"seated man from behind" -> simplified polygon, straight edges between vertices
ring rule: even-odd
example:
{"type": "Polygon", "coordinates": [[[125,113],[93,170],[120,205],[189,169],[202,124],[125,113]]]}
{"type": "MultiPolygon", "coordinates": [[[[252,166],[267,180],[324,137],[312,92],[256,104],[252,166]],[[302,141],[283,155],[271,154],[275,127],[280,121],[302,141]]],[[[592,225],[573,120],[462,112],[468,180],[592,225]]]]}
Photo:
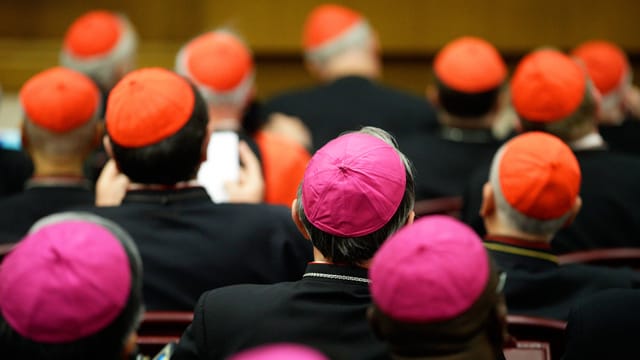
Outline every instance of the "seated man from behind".
{"type": "Polygon", "coordinates": [[[12,251],[4,260],[0,269],[0,346],[3,359],[55,360],[123,360],[132,359],[135,354],[136,329],[142,317],[142,263],[135,246],[129,235],[114,223],[90,214],[74,213],[60,213],[45,218],[36,223],[30,232],[12,251]]]}
{"type": "Polygon", "coordinates": [[[198,298],[204,291],[227,285],[242,283],[271,283],[299,278],[311,256],[311,247],[299,234],[285,207],[256,204],[215,204],[195,179],[198,169],[206,154],[206,128],[208,121],[207,107],[200,94],[187,80],[172,72],[158,68],[136,70],[128,75],[111,91],[106,112],[106,148],[113,158],[120,172],[132,181],[120,206],[95,208],[91,211],[113,220],[127,230],[135,240],[145,264],[144,285],[145,303],[148,309],[192,310],[198,298]]]}
{"type": "Polygon", "coordinates": [[[300,118],[311,132],[313,148],[317,149],[343,132],[357,129],[363,126],[374,126],[382,128],[397,136],[406,133],[430,131],[436,126],[435,111],[425,98],[416,96],[385,86],[378,81],[381,75],[381,63],[379,45],[373,28],[363,15],[344,6],[331,4],[322,4],[312,10],[305,21],[303,38],[305,64],[312,76],[323,82],[311,88],[288,91],[266,102],[264,112],[266,117],[275,113],[282,113],[300,118]]]}
{"type": "Polygon", "coordinates": [[[304,275],[298,281],[269,285],[240,285],[214,290],[203,294],[195,309],[194,320],[184,333],[174,355],[174,359],[220,359],[247,348],[275,342],[292,342],[310,346],[322,352],[332,359],[388,359],[384,345],[376,339],[366,323],[365,313],[371,299],[368,286],[367,271],[371,258],[387,237],[413,220],[414,186],[410,165],[389,134],[380,129],[367,127],[358,132],[343,135],[330,142],[314,154],[307,169],[297,198],[292,205],[292,215],[301,232],[313,243],[315,261],[309,264],[304,275]]]}
{"type": "Polygon", "coordinates": [[[500,97],[507,74],[507,68],[501,56],[493,45],[482,39],[473,37],[462,37],[451,42],[438,52],[434,61],[434,69],[436,85],[434,89],[434,102],[438,107],[438,120],[440,125],[437,131],[425,133],[415,132],[397,138],[400,144],[416,168],[416,200],[462,195],[464,189],[469,177],[480,164],[488,163],[502,142],[494,135],[492,131],[500,113],[500,97]]]}
{"type": "Polygon", "coordinates": [[[19,93],[20,101],[24,114],[22,129],[23,133],[23,146],[31,158],[34,165],[34,175],[25,185],[25,192],[0,200],[0,208],[3,214],[0,218],[0,242],[15,242],[25,235],[33,223],[42,217],[70,207],[93,204],[94,196],[89,183],[83,176],[83,162],[100,142],[101,133],[98,122],[101,105],[99,90],[88,77],[72,70],[56,67],[39,73],[26,82],[19,93]]]}
{"type": "Polygon", "coordinates": [[[540,132],[532,132],[516,137],[501,148],[494,158],[488,183],[484,186],[481,212],[487,231],[486,246],[497,263],[508,275],[504,292],[510,313],[566,320],[570,308],[577,299],[607,288],[628,288],[640,285],[640,276],[629,269],[613,269],[582,265],[559,265],[550,245],[555,233],[574,219],[582,205],[579,195],[581,175],[578,163],[570,148],[559,139],[551,135],[540,132]]]}
{"type": "Polygon", "coordinates": [[[394,359],[483,360],[503,359],[502,347],[507,338],[506,325],[506,307],[500,291],[505,278],[499,276],[480,239],[470,228],[456,220],[443,216],[433,216],[420,219],[390,237],[373,259],[370,270],[373,303],[368,312],[369,321],[377,336],[387,342],[394,359]]]}

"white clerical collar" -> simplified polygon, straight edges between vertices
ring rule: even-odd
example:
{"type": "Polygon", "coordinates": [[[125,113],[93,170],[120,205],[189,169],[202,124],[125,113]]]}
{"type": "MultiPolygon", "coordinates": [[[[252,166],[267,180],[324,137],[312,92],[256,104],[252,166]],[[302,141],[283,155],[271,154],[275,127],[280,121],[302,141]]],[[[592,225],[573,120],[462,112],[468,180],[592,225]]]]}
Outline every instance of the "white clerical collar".
{"type": "Polygon", "coordinates": [[[569,142],[568,144],[572,150],[576,151],[581,150],[601,149],[606,147],[606,143],[599,133],[595,132],[587,135],[577,140],[569,142]]]}

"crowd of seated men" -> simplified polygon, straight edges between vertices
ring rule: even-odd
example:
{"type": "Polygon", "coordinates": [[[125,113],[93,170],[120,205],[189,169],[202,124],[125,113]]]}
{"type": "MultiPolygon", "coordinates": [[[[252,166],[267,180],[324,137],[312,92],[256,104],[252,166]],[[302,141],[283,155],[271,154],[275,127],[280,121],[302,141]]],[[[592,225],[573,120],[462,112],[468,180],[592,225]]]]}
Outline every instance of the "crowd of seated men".
{"type": "Polygon", "coordinates": [[[138,35],[126,16],[106,10],[93,10],[77,18],[66,31],[59,62],[33,76],[20,88],[22,151],[0,150],[0,250],[0,357],[10,359],[143,359],[154,354],[139,351],[138,330],[147,310],[192,313],[194,319],[157,355],[158,359],[312,360],[333,359],[509,359],[519,339],[509,332],[508,315],[518,315],[567,323],[561,349],[553,348],[553,356],[568,359],[637,358],[640,274],[637,269],[561,263],[559,255],[604,248],[640,248],[640,124],[640,93],[632,84],[631,66],[624,52],[611,42],[589,40],[567,53],[551,48],[536,49],[522,57],[511,75],[501,55],[489,41],[469,35],[453,39],[436,54],[433,63],[434,80],[424,98],[389,87],[380,81],[382,63],[375,29],[363,14],[340,5],[322,4],[310,11],[303,28],[304,61],[318,83],[312,87],[287,91],[261,103],[256,97],[256,69],[249,45],[240,35],[223,28],[196,35],[177,52],[174,71],[158,67],[134,69],[138,35]],[[416,214],[416,203],[444,198],[462,199],[458,217],[416,214]]]}

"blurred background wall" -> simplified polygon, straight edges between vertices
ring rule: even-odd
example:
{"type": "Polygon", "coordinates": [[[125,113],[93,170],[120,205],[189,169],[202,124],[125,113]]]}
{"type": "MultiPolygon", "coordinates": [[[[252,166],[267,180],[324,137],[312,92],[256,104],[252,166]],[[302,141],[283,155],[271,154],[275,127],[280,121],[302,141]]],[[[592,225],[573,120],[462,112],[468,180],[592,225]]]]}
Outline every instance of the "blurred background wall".
{"type": "MultiPolygon", "coordinates": [[[[300,52],[301,29],[305,16],[312,7],[323,2],[311,0],[31,0],[0,0],[0,82],[7,93],[16,92],[24,81],[36,72],[56,64],[62,37],[66,28],[75,17],[90,9],[101,8],[121,11],[127,14],[138,29],[141,39],[138,65],[172,67],[175,53],[183,42],[201,32],[221,26],[231,27],[242,34],[254,50],[257,59],[259,96],[264,97],[293,86],[303,86],[312,82],[303,68],[300,52]]],[[[385,63],[384,82],[418,93],[422,93],[431,76],[430,62],[434,54],[443,44],[457,36],[469,34],[483,37],[496,44],[511,65],[532,48],[551,45],[567,50],[585,39],[602,38],[616,42],[628,52],[636,70],[640,65],[640,1],[633,0],[356,0],[338,2],[364,12],[379,34],[385,63]]]]}

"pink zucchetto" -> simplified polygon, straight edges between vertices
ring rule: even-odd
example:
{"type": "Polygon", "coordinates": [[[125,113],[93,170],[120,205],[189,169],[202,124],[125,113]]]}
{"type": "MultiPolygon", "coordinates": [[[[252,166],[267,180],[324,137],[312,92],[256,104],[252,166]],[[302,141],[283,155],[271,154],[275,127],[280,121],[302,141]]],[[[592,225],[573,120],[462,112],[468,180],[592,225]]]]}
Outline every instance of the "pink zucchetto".
{"type": "Polygon", "coordinates": [[[35,342],[58,344],[72,342],[94,335],[108,326],[120,315],[126,306],[132,290],[133,278],[130,261],[125,248],[117,236],[106,227],[93,222],[79,219],[71,219],[41,226],[30,233],[5,258],[0,267],[0,311],[7,324],[20,335],[35,342]]]}
{"type": "Polygon", "coordinates": [[[482,294],[488,283],[490,270],[489,258],[481,240],[471,228],[455,219],[445,216],[433,216],[422,218],[397,232],[385,242],[374,257],[369,271],[371,292],[373,301],[382,312],[395,320],[406,322],[425,323],[449,320],[462,314],[470,308],[482,294]]]}
{"type": "Polygon", "coordinates": [[[247,350],[230,357],[229,360],[328,360],[328,358],[318,351],[307,346],[296,344],[280,343],[278,344],[266,345],[247,350]]]}
{"type": "Polygon", "coordinates": [[[382,140],[374,136],[361,133],[350,133],[336,138],[317,151],[310,161],[304,175],[302,189],[302,201],[305,214],[309,222],[319,229],[332,235],[344,237],[357,237],[371,234],[386,225],[396,212],[403,198],[406,182],[406,176],[404,164],[397,150],[382,140]]]}

